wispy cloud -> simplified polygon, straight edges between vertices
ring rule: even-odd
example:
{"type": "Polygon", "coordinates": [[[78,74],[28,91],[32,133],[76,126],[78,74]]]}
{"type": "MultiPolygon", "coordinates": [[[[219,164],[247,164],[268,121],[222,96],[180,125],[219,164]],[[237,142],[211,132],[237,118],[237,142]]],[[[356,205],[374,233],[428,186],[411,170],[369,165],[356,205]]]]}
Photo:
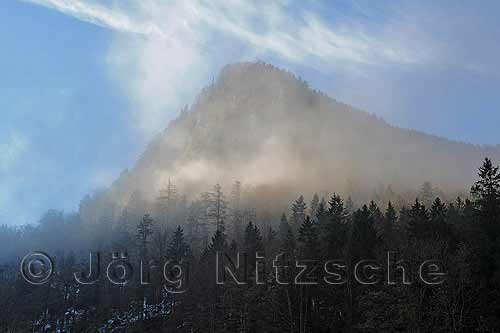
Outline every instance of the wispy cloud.
{"type": "Polygon", "coordinates": [[[47,7],[89,23],[95,24],[102,27],[113,29],[118,31],[146,35],[162,35],[162,31],[151,22],[140,22],[136,21],[130,16],[117,10],[99,4],[86,1],[74,0],[21,0],[23,1],[47,7]]]}
{"type": "Polygon", "coordinates": [[[0,176],[6,176],[14,167],[15,169],[16,164],[22,156],[27,150],[29,145],[29,141],[27,137],[18,132],[13,131],[9,133],[4,143],[0,143],[0,176]]]}
{"type": "Polygon", "coordinates": [[[386,64],[405,64],[419,62],[420,58],[397,45],[384,42],[349,22],[339,22],[334,26],[312,10],[294,7],[286,1],[268,2],[251,2],[240,0],[216,1],[159,1],[151,0],[120,2],[120,6],[111,6],[96,2],[77,0],[25,0],[32,3],[50,8],[84,21],[117,31],[133,34],[128,38],[122,34],[118,35],[107,57],[112,74],[134,104],[133,121],[146,137],[161,130],[172,113],[164,110],[175,110],[188,101],[214,71],[223,63],[233,62],[269,54],[291,63],[302,64],[322,70],[326,67],[340,67],[347,63],[375,66],[386,64]],[[289,14],[292,8],[297,12],[293,17],[289,14]],[[134,34],[145,38],[133,38],[134,34]]]}
{"type": "MultiPolygon", "coordinates": [[[[164,128],[172,112],[187,102],[222,64],[250,59],[271,57],[285,64],[294,64],[332,73],[347,72],[353,77],[376,71],[398,68],[417,72],[423,68],[456,69],[482,75],[500,75],[500,49],[493,41],[495,34],[490,33],[488,20],[495,19],[464,6],[437,5],[430,2],[386,4],[354,1],[339,1],[326,4],[311,2],[307,4],[287,1],[202,0],[184,1],[134,0],[115,2],[103,2],[88,0],[24,0],[31,3],[47,7],[84,21],[119,32],[107,56],[110,72],[133,103],[133,122],[146,138],[164,128]],[[477,39],[477,35],[493,37],[477,39]]],[[[384,99],[397,98],[392,91],[384,99]]],[[[370,81],[380,79],[378,75],[370,81]]],[[[489,12],[496,12],[493,7],[489,12]]]]}
{"type": "Polygon", "coordinates": [[[193,41],[193,36],[200,33],[201,29],[210,29],[203,32],[219,31],[242,41],[262,51],[270,51],[289,59],[297,61],[312,57],[323,59],[337,59],[374,64],[381,62],[412,62],[416,60],[410,57],[402,50],[390,45],[384,45],[372,36],[346,25],[331,26],[312,11],[303,10],[299,18],[290,16],[287,2],[254,3],[240,0],[218,1],[211,2],[202,0],[186,2],[180,1],[144,1],[135,3],[135,12],[124,7],[111,7],[92,2],[79,0],[23,0],[31,3],[44,6],[93,24],[119,31],[143,35],[155,38],[173,39],[177,33],[185,37],[190,34],[189,41],[193,41]]]}

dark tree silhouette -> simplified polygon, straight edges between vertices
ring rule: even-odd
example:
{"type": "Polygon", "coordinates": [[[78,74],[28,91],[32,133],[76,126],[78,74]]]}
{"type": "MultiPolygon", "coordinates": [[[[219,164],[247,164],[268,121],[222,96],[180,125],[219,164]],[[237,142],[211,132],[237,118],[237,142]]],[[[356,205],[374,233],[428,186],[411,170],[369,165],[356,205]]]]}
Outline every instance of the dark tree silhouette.
{"type": "Polygon", "coordinates": [[[300,245],[300,252],[301,256],[305,258],[316,259],[319,253],[319,246],[318,237],[317,233],[316,228],[309,216],[306,216],[305,220],[300,227],[298,240],[300,245]]]}
{"type": "Polygon", "coordinates": [[[185,242],[183,230],[179,225],[174,233],[170,242],[167,251],[167,257],[173,259],[179,262],[181,259],[189,257],[191,254],[191,250],[188,244],[185,242]]]}
{"type": "Polygon", "coordinates": [[[137,226],[136,231],[136,239],[139,249],[140,254],[143,258],[147,256],[147,249],[150,237],[153,233],[153,225],[154,221],[149,214],[146,214],[137,226]]]}

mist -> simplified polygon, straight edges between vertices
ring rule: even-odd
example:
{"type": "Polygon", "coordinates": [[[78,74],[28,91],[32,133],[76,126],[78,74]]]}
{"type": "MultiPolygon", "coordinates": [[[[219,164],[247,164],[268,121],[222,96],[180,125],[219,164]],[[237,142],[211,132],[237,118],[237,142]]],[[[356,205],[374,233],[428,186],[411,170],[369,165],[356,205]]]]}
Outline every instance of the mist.
{"type": "Polygon", "coordinates": [[[190,106],[186,106],[169,126],[151,142],[135,167],[122,177],[110,189],[123,201],[135,190],[140,190],[148,199],[153,199],[164,184],[171,178],[188,196],[211,188],[216,182],[228,188],[236,180],[255,186],[285,186],[309,193],[316,191],[327,193],[333,191],[352,196],[352,184],[363,184],[355,191],[369,193],[375,188],[389,185],[402,192],[418,188],[425,182],[431,182],[444,191],[458,193],[467,191],[478,162],[486,156],[498,157],[498,148],[460,143],[410,130],[393,127],[377,116],[358,110],[311,89],[306,82],[285,71],[263,63],[242,63],[225,67],[215,82],[204,89],[190,106]]]}

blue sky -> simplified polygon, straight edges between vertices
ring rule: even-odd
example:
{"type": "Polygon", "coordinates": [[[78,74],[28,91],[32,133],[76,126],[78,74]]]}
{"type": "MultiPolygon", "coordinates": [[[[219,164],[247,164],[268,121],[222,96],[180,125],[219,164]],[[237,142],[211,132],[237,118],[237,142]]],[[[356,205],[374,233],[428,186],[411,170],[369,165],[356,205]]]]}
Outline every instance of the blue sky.
{"type": "Polygon", "coordinates": [[[0,2],[0,72],[0,224],[34,223],[46,209],[76,210],[83,195],[111,183],[123,169],[132,167],[146,144],[175,116],[182,105],[191,103],[197,92],[215,77],[222,66],[233,62],[260,59],[291,70],[333,97],[383,117],[390,123],[462,141],[480,144],[499,144],[500,100],[500,26],[496,21],[500,6],[499,2],[423,1],[262,1],[254,2],[238,0],[219,1],[105,0],[26,0],[0,2]]]}

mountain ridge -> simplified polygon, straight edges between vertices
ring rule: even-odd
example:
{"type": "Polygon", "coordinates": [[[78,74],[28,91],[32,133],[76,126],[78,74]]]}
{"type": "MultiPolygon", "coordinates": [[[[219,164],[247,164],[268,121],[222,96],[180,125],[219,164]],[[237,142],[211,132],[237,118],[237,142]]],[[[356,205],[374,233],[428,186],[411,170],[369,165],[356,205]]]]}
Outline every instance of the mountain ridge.
{"type": "Polygon", "coordinates": [[[228,184],[236,180],[255,185],[277,185],[291,188],[293,192],[317,189],[345,193],[362,184],[360,191],[368,191],[379,184],[390,185],[404,189],[417,187],[424,182],[429,181],[446,190],[459,191],[467,189],[477,167],[486,155],[498,161],[499,151],[498,147],[465,143],[392,125],[379,117],[337,101],[321,92],[310,88],[306,82],[287,71],[268,64],[259,62],[230,64],[224,67],[215,81],[202,90],[190,108],[185,108],[148,146],[132,170],[121,175],[110,188],[122,203],[135,191],[145,192],[151,199],[168,179],[174,179],[187,195],[198,193],[216,183],[228,184]]]}

